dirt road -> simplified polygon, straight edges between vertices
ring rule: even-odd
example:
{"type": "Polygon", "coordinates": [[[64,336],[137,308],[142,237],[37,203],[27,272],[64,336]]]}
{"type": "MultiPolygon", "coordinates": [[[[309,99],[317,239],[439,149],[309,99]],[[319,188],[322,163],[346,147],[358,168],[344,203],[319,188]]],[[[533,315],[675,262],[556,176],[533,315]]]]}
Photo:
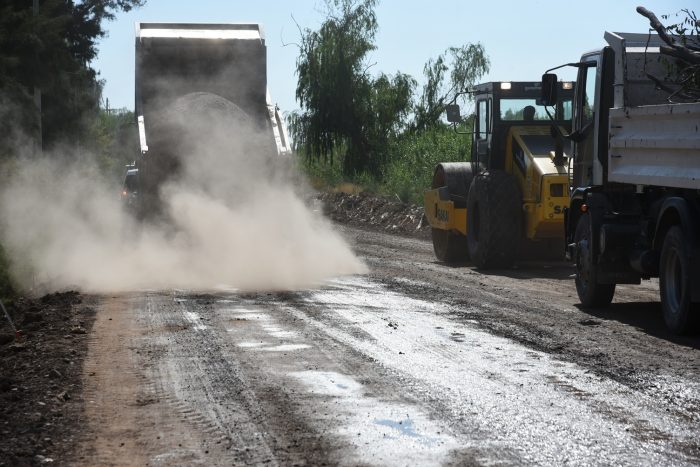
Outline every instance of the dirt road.
{"type": "Polygon", "coordinates": [[[233,290],[198,296],[185,291],[151,292],[101,298],[83,372],[85,421],[71,462],[78,465],[476,465],[488,464],[593,465],[697,465],[700,461],[700,338],[676,339],[664,333],[655,284],[621,289],[611,309],[592,312],[579,310],[568,264],[534,263],[515,269],[482,273],[466,266],[453,268],[434,262],[430,242],[347,228],[343,232],[372,270],[367,276],[336,279],[313,291],[241,294],[233,290]]]}

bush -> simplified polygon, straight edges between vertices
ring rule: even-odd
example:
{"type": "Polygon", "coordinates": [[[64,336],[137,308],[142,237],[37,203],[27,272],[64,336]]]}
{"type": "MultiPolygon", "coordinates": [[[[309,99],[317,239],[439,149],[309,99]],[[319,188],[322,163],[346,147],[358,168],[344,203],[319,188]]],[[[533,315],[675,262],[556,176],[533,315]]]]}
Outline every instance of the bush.
{"type": "Polygon", "coordinates": [[[471,135],[457,134],[450,126],[442,126],[417,133],[404,133],[389,143],[387,153],[388,164],[380,176],[364,172],[349,176],[343,175],[343,162],[340,156],[336,156],[332,162],[307,158],[300,154],[300,164],[315,189],[328,191],[333,190],[346,191],[349,184],[350,189],[377,193],[390,198],[413,204],[422,204],[424,191],[430,188],[434,169],[438,162],[466,161],[470,159],[471,143],[471,135]]]}
{"type": "Polygon", "coordinates": [[[342,157],[338,156],[334,158],[333,162],[324,162],[320,160],[299,156],[300,165],[308,180],[312,187],[318,190],[325,191],[339,190],[340,191],[359,191],[378,192],[380,185],[379,179],[368,172],[362,172],[349,176],[343,175],[343,162],[342,157]]]}
{"type": "Polygon", "coordinates": [[[385,172],[380,190],[382,194],[392,197],[398,197],[401,201],[417,204],[422,204],[424,191],[430,187],[435,166],[440,162],[465,161],[470,159],[471,141],[470,135],[457,134],[451,127],[442,126],[420,133],[403,135],[390,146],[391,154],[390,158],[391,162],[385,172]]]}

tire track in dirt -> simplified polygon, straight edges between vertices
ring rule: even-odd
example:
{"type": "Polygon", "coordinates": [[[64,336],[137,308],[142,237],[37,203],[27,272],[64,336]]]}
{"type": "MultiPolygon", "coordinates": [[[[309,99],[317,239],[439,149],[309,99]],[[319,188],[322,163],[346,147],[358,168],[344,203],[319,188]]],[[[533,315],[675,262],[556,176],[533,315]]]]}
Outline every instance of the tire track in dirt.
{"type": "Polygon", "coordinates": [[[151,379],[149,373],[149,359],[139,355],[139,340],[145,331],[139,324],[138,317],[132,314],[134,298],[126,296],[104,300],[97,314],[83,371],[85,383],[83,397],[85,405],[85,429],[73,456],[73,463],[79,465],[181,465],[208,464],[208,450],[217,448],[216,444],[209,441],[200,431],[196,417],[189,417],[184,410],[179,410],[164,393],[158,382],[151,379]]]}

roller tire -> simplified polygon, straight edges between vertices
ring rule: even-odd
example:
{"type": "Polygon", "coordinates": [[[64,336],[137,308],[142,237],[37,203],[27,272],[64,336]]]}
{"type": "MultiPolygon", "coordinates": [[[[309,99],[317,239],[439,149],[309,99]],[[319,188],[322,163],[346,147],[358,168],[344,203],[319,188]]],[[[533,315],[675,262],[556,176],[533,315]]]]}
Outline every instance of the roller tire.
{"type": "Polygon", "coordinates": [[[473,263],[481,269],[510,267],[515,260],[517,247],[521,243],[522,233],[522,207],[521,194],[513,176],[503,171],[497,170],[489,170],[475,177],[470,188],[467,199],[467,240],[469,255],[473,263]]]}
{"type": "Polygon", "coordinates": [[[431,187],[434,189],[446,186],[451,196],[461,198],[466,202],[468,192],[474,177],[472,165],[470,162],[453,162],[449,163],[440,163],[436,166],[433,177],[431,187]]]}
{"type": "MultiPolygon", "coordinates": [[[[471,162],[455,162],[453,163],[441,163],[436,166],[434,173],[431,187],[434,189],[446,186],[452,198],[463,199],[462,203],[466,202],[467,193],[474,177],[471,162]]],[[[441,229],[432,228],[431,233],[435,255],[438,260],[450,264],[462,263],[469,260],[466,237],[460,234],[441,229]]]]}
{"type": "Polygon", "coordinates": [[[431,232],[434,250],[436,258],[440,261],[450,264],[465,262],[469,259],[467,244],[465,236],[441,229],[432,228],[431,232]]]}
{"type": "Polygon", "coordinates": [[[592,255],[590,239],[591,235],[590,215],[586,213],[579,218],[576,229],[574,239],[576,246],[576,269],[575,282],[577,293],[583,307],[590,308],[598,308],[607,307],[611,302],[613,298],[616,284],[600,284],[597,280],[597,269],[592,255]]]}
{"type": "Polygon", "coordinates": [[[700,314],[697,306],[691,302],[691,290],[689,248],[689,244],[684,235],[682,228],[678,226],[672,226],[664,238],[660,259],[659,280],[660,294],[664,320],[668,328],[672,333],[680,335],[692,333],[697,330],[700,319],[700,314]]]}

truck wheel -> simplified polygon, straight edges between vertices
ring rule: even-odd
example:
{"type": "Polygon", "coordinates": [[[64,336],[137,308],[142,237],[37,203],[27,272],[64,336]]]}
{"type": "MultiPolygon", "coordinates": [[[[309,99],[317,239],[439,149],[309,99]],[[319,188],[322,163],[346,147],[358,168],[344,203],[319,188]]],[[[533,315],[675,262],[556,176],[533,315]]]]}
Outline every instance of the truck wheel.
{"type": "Polygon", "coordinates": [[[688,244],[685,240],[681,226],[672,226],[664,238],[660,259],[660,275],[659,279],[661,303],[665,322],[669,330],[676,334],[687,334],[695,329],[699,320],[698,311],[691,302],[690,283],[690,270],[688,244]]]}
{"type": "MultiPolygon", "coordinates": [[[[446,186],[456,207],[465,207],[467,194],[473,178],[471,163],[457,162],[455,163],[441,163],[436,166],[431,187],[433,189],[446,186]]],[[[431,233],[435,255],[439,261],[447,263],[457,263],[469,261],[468,249],[465,236],[442,229],[432,228],[431,233]]]]}
{"type": "Polygon", "coordinates": [[[522,207],[521,194],[513,176],[500,170],[490,170],[482,173],[474,178],[467,199],[467,241],[469,254],[476,267],[483,268],[508,267],[514,262],[517,246],[520,242],[522,235],[522,207]]]}
{"type": "Polygon", "coordinates": [[[576,271],[575,282],[578,295],[582,305],[585,307],[604,307],[610,304],[614,295],[615,289],[615,284],[601,284],[597,282],[597,272],[593,257],[590,240],[591,234],[590,215],[586,213],[580,217],[576,228],[574,240],[576,245],[576,271]]]}

